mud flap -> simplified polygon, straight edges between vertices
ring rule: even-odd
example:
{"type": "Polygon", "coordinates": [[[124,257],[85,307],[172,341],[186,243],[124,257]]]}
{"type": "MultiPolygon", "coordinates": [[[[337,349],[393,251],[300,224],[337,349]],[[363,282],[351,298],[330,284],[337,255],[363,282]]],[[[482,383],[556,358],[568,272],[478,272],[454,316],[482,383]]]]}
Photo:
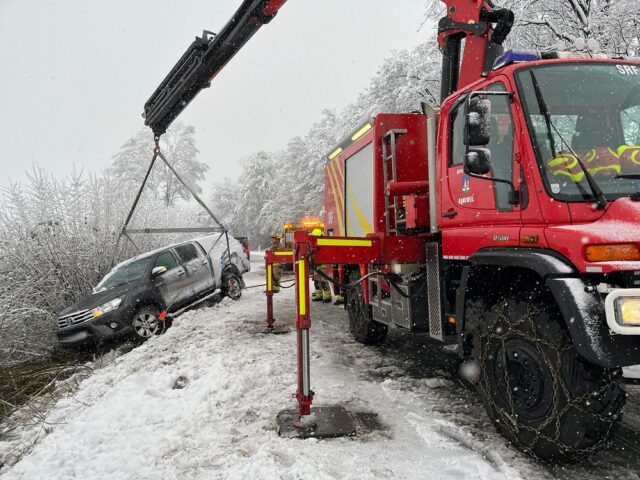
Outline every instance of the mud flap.
{"type": "Polygon", "coordinates": [[[597,293],[585,291],[585,284],[581,278],[550,278],[546,282],[559,307],[578,353],[591,363],[607,368],[612,368],[640,364],[640,336],[622,335],[617,335],[610,332],[605,316],[604,303],[597,293]]]}

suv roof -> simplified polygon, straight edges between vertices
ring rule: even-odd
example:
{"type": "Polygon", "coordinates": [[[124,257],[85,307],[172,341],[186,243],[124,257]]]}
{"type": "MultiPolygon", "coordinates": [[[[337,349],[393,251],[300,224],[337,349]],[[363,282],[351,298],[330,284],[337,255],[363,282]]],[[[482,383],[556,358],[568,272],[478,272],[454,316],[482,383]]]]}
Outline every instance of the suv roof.
{"type": "MultiPolygon", "coordinates": [[[[152,256],[163,251],[186,244],[196,242],[200,244],[208,254],[211,249],[224,234],[216,233],[212,234],[206,235],[200,237],[175,243],[155,249],[151,251],[145,252],[129,259],[123,261],[115,265],[113,268],[123,266],[129,263],[152,256]],[[207,249],[206,245],[212,245],[207,249]]],[[[235,238],[231,235],[229,235],[229,241],[235,238]]]]}

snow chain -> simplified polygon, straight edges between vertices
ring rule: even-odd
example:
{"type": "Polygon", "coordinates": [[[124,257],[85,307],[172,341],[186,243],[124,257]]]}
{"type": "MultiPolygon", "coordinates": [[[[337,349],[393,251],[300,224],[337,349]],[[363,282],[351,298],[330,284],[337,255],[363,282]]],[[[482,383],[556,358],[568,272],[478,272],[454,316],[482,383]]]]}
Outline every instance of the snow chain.
{"type": "Polygon", "coordinates": [[[478,336],[480,353],[476,359],[479,363],[483,380],[479,382],[484,397],[491,405],[502,428],[513,436],[517,435],[519,431],[524,430],[533,434],[533,440],[522,447],[535,457],[534,448],[541,439],[548,441],[559,447],[561,451],[582,456],[600,449],[607,441],[615,423],[617,415],[604,416],[588,408],[591,402],[607,392],[613,378],[612,372],[605,369],[606,381],[601,388],[596,388],[573,399],[561,373],[562,354],[569,351],[573,348],[567,332],[563,330],[559,341],[550,341],[540,337],[533,319],[544,310],[528,304],[527,314],[517,321],[511,321],[505,313],[506,301],[494,306],[497,311],[493,324],[486,326],[478,336]],[[534,428],[518,423],[512,392],[511,383],[506,365],[507,348],[505,342],[508,337],[514,338],[516,336],[529,340],[544,360],[552,375],[553,390],[552,409],[541,423],[534,428]],[[568,445],[561,440],[561,420],[570,408],[584,412],[602,421],[606,428],[606,434],[595,445],[582,449],[568,445]],[[490,383],[487,374],[486,361],[492,361],[491,356],[487,356],[487,349],[493,341],[498,341],[501,345],[504,379],[506,385],[510,411],[497,405],[488,387],[490,383]],[[540,346],[545,346],[557,352],[556,361],[550,359],[540,346]],[[527,323],[532,333],[528,334],[517,327],[527,323]],[[563,408],[558,408],[558,401],[563,395],[567,401],[563,408]],[[554,424],[553,435],[542,433],[546,428],[554,424]],[[500,324],[508,326],[504,329],[500,324]]]}

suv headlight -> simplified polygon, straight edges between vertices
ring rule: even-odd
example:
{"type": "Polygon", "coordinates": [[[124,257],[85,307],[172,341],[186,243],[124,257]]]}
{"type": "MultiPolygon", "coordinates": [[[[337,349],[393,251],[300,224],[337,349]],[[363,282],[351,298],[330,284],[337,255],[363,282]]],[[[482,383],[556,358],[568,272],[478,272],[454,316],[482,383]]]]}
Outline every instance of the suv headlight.
{"type": "Polygon", "coordinates": [[[636,335],[640,335],[640,289],[616,289],[609,293],[605,299],[605,309],[607,322],[611,330],[619,334],[636,335]]]}
{"type": "Polygon", "coordinates": [[[114,299],[99,306],[91,310],[91,313],[94,318],[100,317],[106,313],[117,309],[122,301],[122,297],[114,299]]]}

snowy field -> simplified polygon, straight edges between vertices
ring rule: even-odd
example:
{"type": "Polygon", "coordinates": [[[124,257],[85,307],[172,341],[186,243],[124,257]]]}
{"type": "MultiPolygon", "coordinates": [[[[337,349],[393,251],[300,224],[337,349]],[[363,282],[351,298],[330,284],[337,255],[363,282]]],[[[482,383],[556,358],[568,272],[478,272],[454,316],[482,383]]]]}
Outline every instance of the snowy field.
{"type": "MultiPolygon", "coordinates": [[[[21,452],[31,451],[14,464],[0,470],[1,479],[365,479],[426,479],[639,478],[637,463],[630,467],[626,455],[611,448],[576,466],[546,467],[513,450],[493,429],[475,393],[462,385],[455,376],[455,354],[441,350],[426,338],[391,329],[387,344],[374,348],[358,345],[349,337],[345,311],[335,306],[312,304],[314,326],[311,332],[312,385],[316,405],[343,405],[359,419],[358,437],[328,440],[300,440],[280,438],[274,429],[277,412],[295,406],[295,334],[268,336],[249,334],[250,328],[264,319],[264,287],[246,289],[240,302],[224,300],[218,305],[182,315],[167,333],[110,362],[83,381],[73,395],[61,399],[47,417],[47,428],[27,429],[0,444],[0,457],[10,451],[17,461],[21,452]]],[[[292,321],[293,289],[285,289],[274,298],[276,319],[292,321]]],[[[253,271],[245,277],[249,286],[263,283],[262,259],[254,254],[253,271]]]]}

